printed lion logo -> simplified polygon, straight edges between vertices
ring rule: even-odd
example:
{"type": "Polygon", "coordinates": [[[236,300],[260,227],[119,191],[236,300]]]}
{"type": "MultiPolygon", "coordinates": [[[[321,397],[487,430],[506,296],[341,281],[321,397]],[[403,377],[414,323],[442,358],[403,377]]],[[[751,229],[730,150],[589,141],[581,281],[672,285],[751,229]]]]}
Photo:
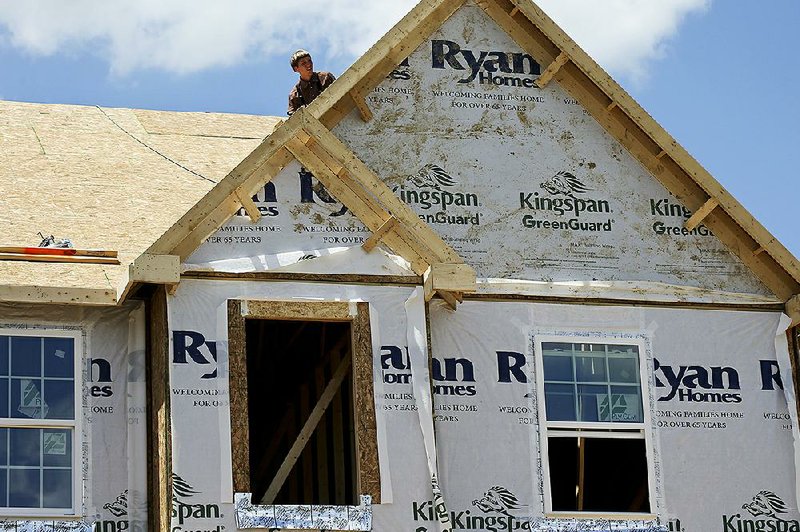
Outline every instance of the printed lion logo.
{"type": "Polygon", "coordinates": [[[447,187],[454,186],[456,183],[452,177],[442,168],[434,164],[427,164],[420,169],[416,174],[409,176],[409,180],[419,188],[429,187],[440,191],[442,186],[447,187]]]}
{"type": "Polygon", "coordinates": [[[750,503],[742,505],[742,509],[746,510],[754,517],[763,516],[781,519],[777,514],[782,514],[787,513],[787,508],[785,504],[774,492],[763,490],[756,494],[750,503]]]}
{"type": "Polygon", "coordinates": [[[493,511],[501,513],[511,517],[510,511],[522,508],[523,506],[512,492],[501,486],[493,486],[487,491],[481,499],[472,500],[472,504],[481,510],[485,513],[493,511]]]}
{"type": "Polygon", "coordinates": [[[551,194],[556,195],[562,194],[569,197],[574,197],[574,193],[582,194],[592,189],[590,189],[571,173],[565,171],[561,171],[548,180],[540,184],[540,187],[544,189],[551,194]]]}
{"type": "Polygon", "coordinates": [[[113,516],[117,517],[121,517],[127,515],[128,511],[128,503],[127,498],[128,494],[128,490],[124,490],[113,502],[104,504],[103,508],[109,511],[113,516]]]}

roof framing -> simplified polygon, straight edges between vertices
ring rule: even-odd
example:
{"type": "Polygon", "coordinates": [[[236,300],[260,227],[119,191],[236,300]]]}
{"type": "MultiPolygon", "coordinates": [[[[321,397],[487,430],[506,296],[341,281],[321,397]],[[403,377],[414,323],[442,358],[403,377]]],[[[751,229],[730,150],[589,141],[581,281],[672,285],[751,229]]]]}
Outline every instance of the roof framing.
{"type": "MultiPolygon", "coordinates": [[[[388,247],[408,259],[416,273],[423,273],[431,264],[464,262],[372,173],[330,130],[356,107],[365,120],[371,115],[363,98],[464,4],[465,0],[423,0],[309,106],[286,121],[147,251],[151,253],[186,256],[242,206],[258,187],[273,177],[295,157],[310,169],[378,238],[388,247]]],[[[539,8],[529,0],[479,0],[475,2],[530,55],[546,66],[538,83],[556,82],[574,98],[682,203],[697,214],[719,239],[776,295],[785,301],[800,293],[800,262],[646,112],[539,8]]]]}

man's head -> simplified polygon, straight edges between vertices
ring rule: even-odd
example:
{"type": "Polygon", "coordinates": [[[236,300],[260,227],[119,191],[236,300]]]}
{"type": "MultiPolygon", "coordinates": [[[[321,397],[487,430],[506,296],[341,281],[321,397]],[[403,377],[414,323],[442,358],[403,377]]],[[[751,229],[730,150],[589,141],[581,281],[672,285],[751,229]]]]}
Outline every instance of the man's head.
{"type": "Polygon", "coordinates": [[[300,49],[293,53],[290,59],[290,64],[293,70],[299,74],[301,79],[308,82],[311,78],[313,73],[313,62],[310,54],[308,51],[300,49]]]}

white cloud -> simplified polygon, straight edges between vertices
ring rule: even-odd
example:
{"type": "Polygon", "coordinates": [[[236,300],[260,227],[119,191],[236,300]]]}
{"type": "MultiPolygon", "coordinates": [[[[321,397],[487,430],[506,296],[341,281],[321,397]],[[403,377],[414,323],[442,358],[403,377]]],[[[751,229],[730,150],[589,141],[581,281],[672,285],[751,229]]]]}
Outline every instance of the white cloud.
{"type": "MultiPolygon", "coordinates": [[[[372,0],[306,0],[300,3],[271,0],[239,0],[232,2],[216,0],[77,0],[28,0],[24,2],[0,2],[0,38],[15,47],[33,54],[75,53],[92,52],[106,59],[115,74],[124,75],[141,68],[154,68],[176,73],[187,73],[219,66],[231,65],[253,56],[285,55],[301,46],[325,51],[327,57],[354,57],[362,53],[414,5],[414,0],[379,2],[372,0]]],[[[645,74],[648,63],[662,52],[665,41],[675,33],[682,19],[691,12],[704,9],[710,0],[541,0],[540,4],[580,44],[604,66],[621,74],[636,78],[645,74]]]]}

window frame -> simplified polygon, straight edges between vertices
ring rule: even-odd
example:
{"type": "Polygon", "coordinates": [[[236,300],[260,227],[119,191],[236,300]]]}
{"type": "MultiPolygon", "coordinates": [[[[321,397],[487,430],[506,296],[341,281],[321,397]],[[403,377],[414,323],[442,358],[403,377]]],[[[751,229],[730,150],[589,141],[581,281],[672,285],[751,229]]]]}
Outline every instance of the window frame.
{"type": "Polygon", "coordinates": [[[650,375],[647,363],[648,343],[643,336],[620,335],[611,333],[586,335],[579,332],[566,332],[562,334],[532,334],[532,343],[535,366],[535,382],[539,423],[539,452],[543,485],[544,512],[546,516],[558,518],[570,517],[575,518],[614,518],[640,520],[654,519],[657,514],[657,506],[655,468],[655,455],[651,405],[650,375]],[[639,423],[618,422],[547,421],[546,407],[543,342],[615,345],[632,345],[638,347],[639,380],[643,421],[639,423]],[[643,439],[645,443],[645,455],[647,465],[649,513],[633,512],[562,511],[553,509],[551,488],[548,437],[566,437],[620,439],[643,439]]]}
{"type": "MultiPolygon", "coordinates": [[[[359,498],[369,495],[371,503],[380,504],[380,473],[378,465],[377,434],[373,374],[373,349],[369,315],[369,303],[360,301],[258,300],[230,299],[228,303],[228,342],[233,490],[236,497],[250,492],[249,477],[249,440],[245,320],[252,319],[349,322],[351,327],[351,340],[354,422],[356,427],[355,446],[359,498]]],[[[250,505],[254,508],[267,508],[280,505],[250,505]]],[[[359,508],[351,506],[334,506],[338,508],[359,508]]]]}
{"type": "MultiPolygon", "coordinates": [[[[82,485],[82,441],[83,419],[82,411],[83,405],[83,364],[85,348],[83,330],[68,328],[60,328],[56,326],[27,327],[0,325],[0,336],[13,337],[64,338],[73,340],[73,420],[51,419],[35,419],[29,420],[21,418],[0,417],[0,428],[66,429],[72,431],[71,443],[72,447],[72,499],[70,508],[21,508],[0,506],[0,516],[17,518],[80,518],[83,498],[82,485]]],[[[9,370],[9,394],[11,390],[11,375],[9,370]]],[[[9,349],[9,362],[11,354],[9,349]]]]}

